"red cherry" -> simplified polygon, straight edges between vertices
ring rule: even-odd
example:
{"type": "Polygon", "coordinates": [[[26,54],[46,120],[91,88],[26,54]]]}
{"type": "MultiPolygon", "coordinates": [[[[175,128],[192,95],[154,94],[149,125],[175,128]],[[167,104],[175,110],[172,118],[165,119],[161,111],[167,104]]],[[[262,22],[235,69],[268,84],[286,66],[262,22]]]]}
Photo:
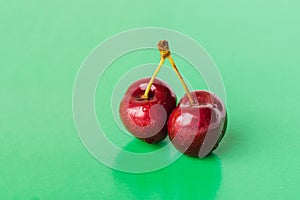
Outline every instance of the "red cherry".
{"type": "Polygon", "coordinates": [[[189,93],[194,101],[193,105],[186,94],[180,101],[178,105],[171,114],[168,121],[168,129],[169,137],[176,148],[187,155],[201,158],[206,156],[216,148],[223,137],[226,130],[227,123],[226,110],[223,103],[216,95],[209,92],[200,90],[189,93]]]}
{"type": "Polygon", "coordinates": [[[147,99],[144,95],[149,82],[151,78],[145,78],[135,82],[129,87],[122,100],[120,106],[119,111],[121,119],[124,125],[129,132],[136,137],[148,143],[155,143],[159,142],[164,139],[167,135],[167,119],[169,115],[176,106],[176,98],[175,94],[168,84],[160,80],[155,79],[150,88],[147,99]]]}

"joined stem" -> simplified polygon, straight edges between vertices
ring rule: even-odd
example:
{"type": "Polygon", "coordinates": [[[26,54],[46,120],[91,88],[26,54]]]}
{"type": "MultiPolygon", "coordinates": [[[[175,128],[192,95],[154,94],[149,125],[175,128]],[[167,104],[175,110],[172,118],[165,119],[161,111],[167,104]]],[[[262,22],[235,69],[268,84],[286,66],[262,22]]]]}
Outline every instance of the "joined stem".
{"type": "Polygon", "coordinates": [[[173,69],[177,75],[182,85],[191,104],[192,105],[196,104],[195,103],[188,88],[175,63],[171,55],[169,48],[168,42],[166,40],[162,40],[160,41],[159,41],[158,45],[157,45],[161,55],[161,58],[159,64],[156,69],[150,80],[144,93],[142,97],[142,98],[147,99],[148,99],[150,90],[153,83],[165,60],[167,58],[168,58],[171,64],[173,69]]]}

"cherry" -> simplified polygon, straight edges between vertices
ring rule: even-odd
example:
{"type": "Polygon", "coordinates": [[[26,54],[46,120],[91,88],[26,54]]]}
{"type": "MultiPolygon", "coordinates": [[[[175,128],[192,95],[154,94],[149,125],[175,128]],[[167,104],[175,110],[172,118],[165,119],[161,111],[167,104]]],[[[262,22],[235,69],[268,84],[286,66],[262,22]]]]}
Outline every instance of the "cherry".
{"type": "Polygon", "coordinates": [[[210,92],[198,90],[191,93],[184,81],[172,57],[169,49],[168,42],[164,40],[159,42],[161,46],[160,51],[164,53],[169,60],[183,87],[186,93],[184,97],[180,101],[177,107],[173,111],[169,117],[167,125],[169,137],[174,146],[180,151],[187,155],[202,158],[206,156],[217,148],[225,133],[227,125],[227,119],[225,106],[221,100],[214,94],[210,92]]]}
{"type": "Polygon", "coordinates": [[[181,99],[177,107],[173,111],[170,116],[168,122],[168,129],[169,137],[176,148],[187,155],[191,156],[200,157],[200,158],[204,157],[217,148],[218,145],[226,131],[226,123],[227,123],[225,106],[219,98],[214,94],[207,91],[200,90],[191,92],[192,97],[196,103],[191,104],[186,95],[181,99]]]}
{"type": "Polygon", "coordinates": [[[164,139],[168,131],[169,137],[174,146],[180,151],[187,155],[202,158],[206,156],[217,148],[225,133],[227,125],[227,117],[225,105],[216,95],[208,91],[200,90],[190,92],[175,64],[169,49],[168,42],[164,40],[159,42],[158,46],[161,56],[160,62],[151,79],[150,78],[138,80],[130,86],[122,99],[120,106],[120,115],[123,123],[129,132],[138,138],[149,143],[156,143],[164,139]],[[184,89],[186,93],[176,107],[176,96],[170,87],[164,82],[155,78],[166,58],[168,58],[184,89]],[[169,115],[168,123],[166,120],[169,115]]]}
{"type": "Polygon", "coordinates": [[[156,78],[156,76],[163,64],[166,57],[165,53],[161,52],[161,57],[160,62],[153,75],[151,79],[147,78],[142,79],[135,82],[129,87],[120,103],[119,112],[122,121],[127,130],[133,135],[138,138],[148,143],[156,143],[161,141],[166,138],[167,134],[167,119],[172,111],[176,106],[176,98],[175,94],[168,84],[156,78]]]}

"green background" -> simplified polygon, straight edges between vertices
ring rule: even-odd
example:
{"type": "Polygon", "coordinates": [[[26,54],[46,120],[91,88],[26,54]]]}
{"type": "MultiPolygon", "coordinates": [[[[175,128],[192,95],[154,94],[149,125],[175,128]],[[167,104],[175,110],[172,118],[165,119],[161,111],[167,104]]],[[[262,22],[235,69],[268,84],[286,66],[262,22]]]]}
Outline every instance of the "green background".
{"type": "MultiPolygon", "coordinates": [[[[71,1],[40,1],[36,0],[18,1],[0,1],[0,142],[0,199],[193,199],[294,199],[299,196],[300,174],[299,96],[300,30],[300,2],[295,0],[261,1],[256,0],[250,1],[231,0],[227,1],[71,1]],[[203,160],[194,159],[184,156],[166,168],[152,173],[134,175],[113,170],[101,164],[88,153],[80,141],[73,121],[72,108],[72,93],[75,77],[83,60],[96,45],[113,35],[129,29],[148,26],[163,27],[183,32],[193,38],[207,50],[217,65],[223,78],[227,95],[227,107],[229,111],[229,126],[227,134],[215,154],[203,160]]],[[[159,147],[146,145],[133,139],[122,148],[134,151],[150,151],[159,147]]],[[[157,53],[146,53],[139,58],[136,63],[158,62],[157,53]]],[[[183,72],[183,76],[193,79],[188,67],[183,72]]],[[[130,56],[124,62],[131,63],[130,56]]]]}

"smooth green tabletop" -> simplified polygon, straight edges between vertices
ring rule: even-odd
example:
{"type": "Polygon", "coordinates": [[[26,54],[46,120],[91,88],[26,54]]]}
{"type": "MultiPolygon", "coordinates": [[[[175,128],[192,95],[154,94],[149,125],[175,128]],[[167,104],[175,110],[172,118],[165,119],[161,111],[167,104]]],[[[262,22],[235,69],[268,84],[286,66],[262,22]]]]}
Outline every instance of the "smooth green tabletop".
{"type": "MultiPolygon", "coordinates": [[[[220,1],[80,1],[40,1],[36,0],[16,1],[0,1],[0,4],[0,141],[0,199],[35,199],[216,199],[220,200],[235,199],[299,199],[300,173],[300,125],[299,121],[300,103],[299,84],[300,64],[300,26],[299,1],[293,0],[242,1],[238,0],[220,1]],[[81,142],[75,127],[72,110],[72,99],[73,85],[78,71],[83,61],[96,46],[111,36],[130,29],[144,27],[161,27],[176,30],[189,36],[206,49],[218,67],[223,79],[227,96],[226,103],[229,115],[229,125],[227,133],[219,148],[208,158],[201,160],[183,156],[167,167],[154,172],[143,174],[133,174],[117,171],[105,166],[89,153],[81,142]]],[[[147,152],[156,150],[161,147],[147,145],[135,139],[123,140],[114,123],[109,123],[111,116],[109,108],[101,103],[110,98],[113,82],[133,66],[159,62],[159,52],[150,50],[135,52],[122,57],[114,63],[101,80],[106,87],[98,88],[95,98],[97,116],[99,120],[109,120],[103,128],[110,139],[121,148],[135,152],[147,152]]],[[[176,58],[183,75],[188,79],[194,89],[206,89],[202,79],[195,77],[191,67],[180,58],[176,58]]],[[[183,93],[181,89],[178,93],[179,99],[183,93]]]]}

